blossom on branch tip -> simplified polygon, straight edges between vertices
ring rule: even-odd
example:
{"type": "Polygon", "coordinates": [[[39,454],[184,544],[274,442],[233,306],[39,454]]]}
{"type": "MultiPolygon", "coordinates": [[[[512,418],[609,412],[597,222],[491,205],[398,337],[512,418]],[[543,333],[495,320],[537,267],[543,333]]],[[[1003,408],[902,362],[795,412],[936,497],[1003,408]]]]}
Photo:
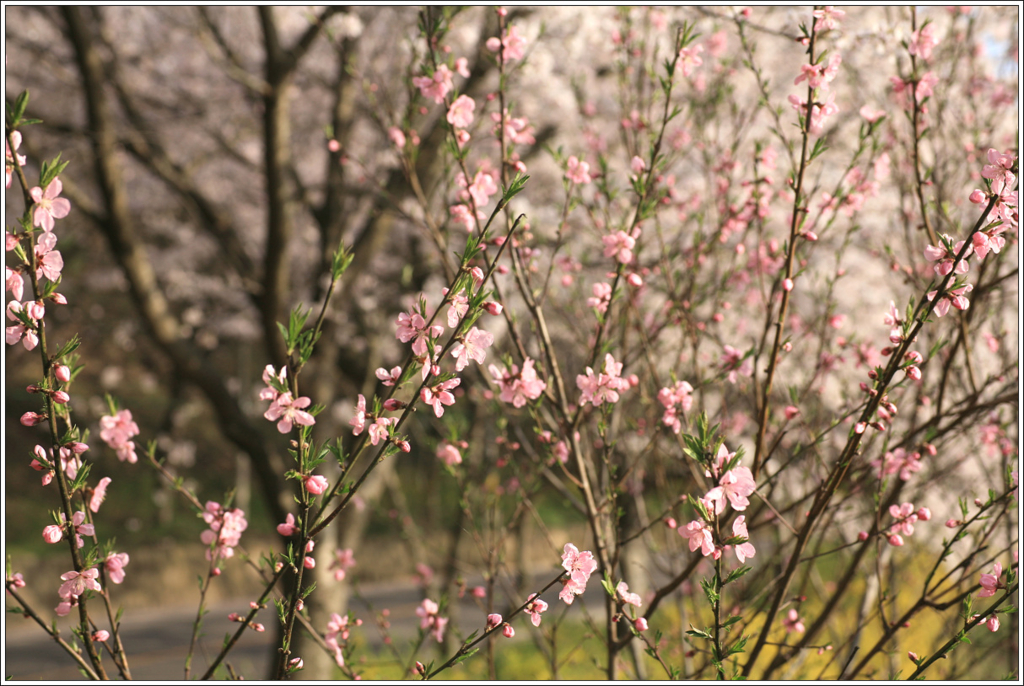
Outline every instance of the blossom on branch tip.
{"type": "Polygon", "coordinates": [[[499,399],[503,402],[510,403],[517,408],[523,407],[529,400],[535,400],[540,397],[547,387],[545,382],[538,378],[534,365],[534,359],[525,358],[521,372],[517,365],[512,365],[511,369],[502,369],[493,364],[489,365],[488,369],[493,379],[501,388],[499,399]]]}
{"type": "Polygon", "coordinates": [[[48,233],[53,231],[54,225],[54,219],[59,219],[67,216],[71,208],[70,202],[66,199],[58,197],[62,191],[62,184],[59,178],[54,178],[45,190],[39,187],[31,188],[30,195],[35,204],[32,209],[33,225],[41,228],[48,233]]]}
{"type": "Polygon", "coordinates": [[[525,612],[531,616],[531,622],[535,627],[539,627],[542,621],[541,614],[548,609],[548,604],[544,601],[538,598],[536,592],[528,597],[528,603],[525,608],[525,612]]]}
{"type": "Polygon", "coordinates": [[[290,391],[279,395],[264,414],[265,418],[270,421],[277,421],[277,428],[280,433],[285,434],[291,431],[294,423],[304,426],[310,426],[315,424],[315,417],[302,409],[311,405],[311,400],[307,397],[301,397],[293,400],[290,391]]]}
{"type": "Polygon", "coordinates": [[[593,557],[593,553],[589,551],[580,552],[572,543],[566,543],[562,557],[562,565],[568,574],[568,578],[562,578],[563,588],[558,597],[568,604],[572,604],[575,597],[584,593],[591,574],[597,569],[597,563],[593,557]]]}
{"type": "Polygon", "coordinates": [[[126,553],[115,553],[111,552],[104,561],[104,568],[112,583],[119,584],[123,582],[125,577],[124,567],[128,565],[130,556],[126,553]]]}

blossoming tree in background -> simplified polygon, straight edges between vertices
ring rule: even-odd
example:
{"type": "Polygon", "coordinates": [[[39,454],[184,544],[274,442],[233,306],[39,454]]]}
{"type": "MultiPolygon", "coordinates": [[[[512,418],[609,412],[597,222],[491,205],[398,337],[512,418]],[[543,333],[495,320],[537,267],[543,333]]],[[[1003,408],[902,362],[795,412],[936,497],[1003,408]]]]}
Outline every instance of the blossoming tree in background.
{"type": "Polygon", "coordinates": [[[8,435],[8,453],[23,454],[56,511],[38,526],[47,545],[66,545],[71,570],[49,582],[7,569],[9,601],[48,632],[89,677],[132,676],[111,587],[131,579],[130,553],[113,545],[118,523],[102,519],[146,464],[198,515],[206,560],[184,675],[217,676],[244,632],[274,630],[273,677],[363,675],[351,635],[373,619],[400,670],[426,679],[478,661],[489,678],[503,678],[495,652],[530,634],[554,679],[575,647],[564,640],[582,622],[601,645],[595,656],[604,677],[771,678],[1003,675],[1016,670],[1017,526],[1017,48],[1012,9],[805,9],[323,9],[310,14],[276,8],[12,9],[7,31],[15,84],[36,94],[7,94],[7,326],[9,396],[26,409],[8,435]],[[372,512],[392,509],[391,530],[419,575],[418,640],[396,646],[386,610],[364,618],[346,608],[348,583],[375,573],[359,546],[372,512]],[[192,673],[209,591],[229,565],[246,566],[259,590],[230,636],[192,673]],[[244,454],[259,489],[260,521],[207,469],[228,446],[244,454]],[[207,465],[175,464],[168,449],[192,431],[210,440],[207,465]],[[123,383],[101,402],[102,367],[119,364],[148,384],[123,383]],[[1007,661],[988,661],[967,641],[983,625],[1007,661]],[[77,646],[49,624],[46,601],[60,617],[75,612],[77,646]],[[478,616],[458,615],[469,577],[479,575],[478,616]],[[98,329],[78,314],[93,300],[117,311],[98,329]],[[74,70],[80,87],[57,86],[48,59],[74,70]],[[241,547],[258,530],[276,537],[260,555],[241,547]],[[46,100],[53,91],[83,104],[79,115],[46,100]],[[188,403],[206,408],[193,422],[173,420],[188,403]],[[552,502],[570,512],[568,525],[551,525],[552,502]],[[150,395],[171,406],[163,431],[150,395]],[[111,344],[143,356],[115,364],[111,344]],[[90,277],[106,259],[117,282],[90,277]],[[53,144],[73,165],[40,154],[53,144]],[[924,619],[939,633],[912,631],[924,619]]]}

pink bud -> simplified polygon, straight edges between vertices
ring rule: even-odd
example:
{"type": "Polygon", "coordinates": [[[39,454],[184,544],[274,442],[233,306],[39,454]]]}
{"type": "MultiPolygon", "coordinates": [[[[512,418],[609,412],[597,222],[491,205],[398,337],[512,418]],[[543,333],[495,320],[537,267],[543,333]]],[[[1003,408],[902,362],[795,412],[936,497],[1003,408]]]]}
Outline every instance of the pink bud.
{"type": "Polygon", "coordinates": [[[105,630],[98,630],[92,634],[92,640],[96,642],[103,642],[107,641],[110,637],[109,632],[105,630]]]}
{"type": "Polygon", "coordinates": [[[233,613],[229,613],[228,617],[229,621],[237,622],[241,622],[242,618],[238,613],[232,612],[233,613]]]}
{"type": "Polygon", "coordinates": [[[891,534],[888,539],[889,544],[893,546],[900,546],[904,545],[904,541],[902,537],[898,534],[891,534]]]}
{"type": "Polygon", "coordinates": [[[981,204],[985,202],[986,198],[985,194],[979,189],[976,189],[970,194],[969,199],[971,203],[977,204],[981,204]]]}
{"type": "Polygon", "coordinates": [[[411,453],[411,446],[409,442],[404,440],[400,440],[395,443],[399,447],[402,452],[407,453],[411,453]]]}
{"type": "Polygon", "coordinates": [[[297,611],[301,612],[304,608],[304,603],[302,599],[298,599],[296,602],[296,611],[297,611]]]}
{"type": "Polygon", "coordinates": [[[998,631],[1000,624],[998,617],[995,615],[991,615],[986,621],[987,626],[990,631],[994,633],[998,631]]]}
{"type": "MultiPolygon", "coordinates": [[[[424,665],[420,662],[416,661],[414,669],[414,672],[418,674],[425,674],[425,669],[424,665]]],[[[497,49],[495,47],[495,52],[497,49]]],[[[500,42],[499,45],[500,48],[500,42]]]]}
{"type": "Polygon", "coordinates": [[[919,519],[923,521],[927,521],[931,519],[932,516],[930,510],[926,507],[922,507],[916,513],[919,519]]]}
{"type": "Polygon", "coordinates": [[[917,662],[919,659],[918,655],[914,652],[912,651],[908,651],[908,656],[912,661],[917,662]]]}
{"type": "Polygon", "coordinates": [[[915,364],[920,364],[923,360],[923,356],[917,351],[909,351],[904,355],[904,359],[912,361],[915,364]]]}
{"type": "Polygon", "coordinates": [[[959,527],[963,523],[959,520],[954,518],[950,518],[945,522],[945,526],[951,529],[959,527]]]}
{"type": "Polygon", "coordinates": [[[974,501],[975,506],[980,507],[983,505],[983,501],[979,498],[975,498],[974,501]]]}
{"type": "Polygon", "coordinates": [[[64,384],[70,380],[70,370],[68,366],[62,365],[57,365],[54,369],[54,374],[56,379],[64,384]]]}
{"type": "Polygon", "coordinates": [[[250,626],[257,632],[264,632],[265,628],[263,624],[259,623],[254,623],[250,626]]]}
{"type": "Polygon", "coordinates": [[[56,391],[51,396],[53,401],[58,404],[66,404],[70,399],[69,395],[63,391],[56,391]]]}
{"type": "Polygon", "coordinates": [[[298,657],[292,658],[289,662],[289,667],[294,670],[299,670],[303,669],[304,664],[302,659],[298,657]]]}
{"type": "Polygon", "coordinates": [[[870,369],[867,374],[870,379],[875,380],[879,377],[877,373],[874,369],[870,369]]]}
{"type": "Polygon", "coordinates": [[[855,433],[859,434],[863,434],[867,427],[866,422],[858,422],[855,426],[855,433]]]}
{"type": "Polygon", "coordinates": [[[66,297],[62,294],[58,293],[55,293],[50,296],[50,298],[55,304],[66,305],[67,301],[66,297]]]}
{"type": "Polygon", "coordinates": [[[787,406],[784,411],[786,416],[787,420],[791,420],[798,415],[800,411],[797,407],[793,406],[787,406]]]}
{"type": "Polygon", "coordinates": [[[40,392],[41,388],[37,385],[31,384],[26,387],[26,392],[30,394],[34,394],[40,392]]]}
{"type": "Polygon", "coordinates": [[[804,239],[813,242],[818,240],[817,234],[812,231],[807,231],[802,234],[804,239]]]}
{"type": "Polygon", "coordinates": [[[792,291],[794,287],[794,283],[792,279],[786,277],[782,283],[783,289],[788,292],[792,291]]]}
{"type": "Polygon", "coordinates": [[[61,527],[54,525],[50,525],[45,527],[42,534],[45,542],[52,544],[59,542],[62,538],[62,532],[61,527]]]}
{"type": "Polygon", "coordinates": [[[646,618],[641,617],[634,620],[634,626],[636,630],[642,632],[648,630],[648,624],[646,618]]]}
{"type": "Polygon", "coordinates": [[[309,540],[306,545],[305,550],[305,552],[311,552],[313,551],[315,547],[315,543],[313,540],[309,540]]]}
{"type": "Polygon", "coordinates": [[[627,282],[634,287],[638,288],[643,285],[643,280],[638,274],[634,273],[630,273],[627,278],[627,282]]]}
{"type": "Polygon", "coordinates": [[[483,305],[483,307],[486,312],[491,315],[496,316],[501,314],[503,310],[503,306],[500,303],[487,301],[483,305]]]}
{"type": "Polygon", "coordinates": [[[486,598],[487,594],[485,587],[481,586],[477,586],[472,589],[472,594],[475,598],[482,599],[486,598]]]}
{"type": "Polygon", "coordinates": [[[313,569],[315,566],[315,559],[311,556],[305,556],[303,562],[303,564],[306,569],[313,569]]]}
{"type": "Polygon", "coordinates": [[[919,368],[915,366],[911,365],[904,370],[907,377],[915,381],[922,379],[922,374],[919,368]]]}
{"type": "Polygon", "coordinates": [[[488,630],[492,629],[496,627],[502,623],[502,616],[499,614],[489,614],[487,617],[487,626],[488,630]]]}
{"type": "Polygon", "coordinates": [[[891,355],[893,351],[893,347],[884,347],[880,352],[881,356],[887,357],[891,355]]]}
{"type": "Polygon", "coordinates": [[[503,635],[507,638],[511,638],[516,634],[512,626],[506,623],[502,630],[503,635]]]}
{"type": "Polygon", "coordinates": [[[396,411],[402,409],[406,407],[406,403],[405,403],[393,398],[389,398],[384,402],[383,406],[386,411],[396,411]]]}
{"type": "Polygon", "coordinates": [[[330,139],[327,146],[330,152],[335,153],[339,151],[341,146],[339,142],[334,139],[330,139]]]}
{"type": "Polygon", "coordinates": [[[220,568],[218,567],[219,568],[214,568],[211,573],[213,577],[220,576],[222,572],[220,568]]]}
{"type": "Polygon", "coordinates": [[[26,412],[21,416],[20,421],[21,424],[27,427],[34,426],[46,420],[46,415],[43,415],[32,412],[26,412]]]}
{"type": "Polygon", "coordinates": [[[319,495],[325,492],[329,486],[328,480],[323,475],[311,475],[304,480],[304,486],[308,492],[314,495],[319,495]]]}
{"type": "Polygon", "coordinates": [[[673,530],[677,528],[678,524],[675,519],[671,517],[667,517],[664,521],[667,527],[673,530]]]}
{"type": "Polygon", "coordinates": [[[483,271],[480,267],[473,267],[470,271],[471,277],[477,285],[483,284],[484,277],[485,275],[483,271]]]}
{"type": "Polygon", "coordinates": [[[865,531],[861,531],[858,535],[858,540],[861,541],[865,541],[869,538],[869,534],[865,531]]]}

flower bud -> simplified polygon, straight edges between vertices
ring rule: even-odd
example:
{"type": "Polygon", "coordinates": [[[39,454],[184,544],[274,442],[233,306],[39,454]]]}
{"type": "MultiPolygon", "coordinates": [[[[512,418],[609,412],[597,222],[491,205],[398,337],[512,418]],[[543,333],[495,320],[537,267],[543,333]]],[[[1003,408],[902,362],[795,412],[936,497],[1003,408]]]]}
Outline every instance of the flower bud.
{"type": "Polygon", "coordinates": [[[915,381],[919,381],[922,377],[922,373],[918,367],[911,365],[904,370],[907,377],[915,381]]]}
{"type": "Polygon", "coordinates": [[[315,559],[311,556],[305,556],[303,562],[303,566],[307,569],[313,569],[315,566],[315,559]]]}
{"type": "Polygon", "coordinates": [[[923,360],[923,356],[917,351],[909,351],[904,355],[904,359],[912,361],[915,364],[920,364],[923,360]]]}
{"type": "Polygon", "coordinates": [[[676,529],[678,525],[677,521],[671,517],[667,517],[664,521],[666,525],[669,529],[676,529]]]}
{"type": "Polygon", "coordinates": [[[494,628],[501,624],[503,620],[501,614],[489,614],[487,617],[487,629],[489,630],[494,628]]]}
{"type": "Polygon", "coordinates": [[[503,312],[503,307],[500,303],[487,301],[483,305],[483,309],[489,314],[495,316],[499,315],[503,312]]]}
{"type": "Polygon", "coordinates": [[[791,420],[795,417],[801,413],[798,407],[792,406],[787,406],[784,411],[787,420],[791,420]]]}
{"type": "Polygon", "coordinates": [[[888,537],[888,541],[890,545],[895,546],[900,546],[904,545],[904,541],[902,537],[898,534],[893,534],[888,537]]]}
{"type": "Polygon", "coordinates": [[[63,383],[69,382],[70,378],[70,369],[65,365],[56,365],[54,368],[54,375],[57,380],[63,383]]]}
{"type": "Polygon", "coordinates": [[[44,415],[32,412],[26,412],[21,416],[20,421],[21,424],[27,427],[34,426],[46,420],[46,415],[44,415]]]}
{"type": "Polygon", "coordinates": [[[976,189],[970,194],[969,199],[971,203],[978,204],[983,204],[986,199],[984,192],[979,189],[976,189]]]}
{"type": "Polygon", "coordinates": [[[424,665],[420,662],[416,660],[414,671],[417,674],[425,674],[425,669],[424,665]]]}
{"type": "Polygon", "coordinates": [[[788,292],[792,291],[794,287],[794,283],[792,279],[788,278],[783,280],[782,285],[783,289],[788,292]]]}
{"type": "Polygon", "coordinates": [[[802,234],[804,239],[813,242],[818,240],[817,234],[812,231],[807,231],[802,234]]]}
{"type": "Polygon", "coordinates": [[[864,531],[860,531],[858,535],[858,540],[860,541],[864,541],[868,540],[869,536],[868,532],[864,531]]]}
{"type": "Polygon", "coordinates": [[[638,288],[643,285],[643,280],[638,274],[634,273],[630,273],[627,278],[627,282],[634,287],[638,288]]]}
{"type": "Polygon", "coordinates": [[[945,522],[945,526],[951,529],[959,527],[963,523],[959,520],[954,518],[950,518],[945,522]]]}
{"type": "Polygon", "coordinates": [[[986,624],[989,630],[994,633],[998,631],[1000,624],[998,617],[996,615],[992,615],[986,620],[986,624]]]}
{"type": "Polygon", "coordinates": [[[109,632],[105,630],[98,630],[92,634],[92,640],[96,642],[103,642],[107,641],[110,637],[109,632]]]}
{"type": "Polygon", "coordinates": [[[212,576],[220,576],[222,572],[221,573],[221,568],[217,567],[211,571],[212,576]]]}
{"type": "Polygon", "coordinates": [[[26,387],[26,392],[30,394],[34,394],[40,392],[41,388],[37,385],[31,384],[26,387]]]}
{"type": "Polygon", "coordinates": [[[309,475],[304,481],[304,486],[308,492],[314,495],[320,495],[328,489],[329,485],[328,480],[323,475],[309,475]]]}
{"type": "Polygon", "coordinates": [[[70,399],[69,395],[64,391],[56,391],[51,395],[53,402],[62,405],[68,403],[70,399]]]}
{"type": "Polygon", "coordinates": [[[54,525],[50,525],[45,527],[42,535],[45,542],[52,544],[59,542],[62,538],[62,532],[61,527],[54,525]]]}
{"type": "Polygon", "coordinates": [[[50,296],[50,298],[55,304],[66,305],[67,301],[66,297],[62,294],[58,293],[55,293],[50,296]]]}
{"type": "Polygon", "coordinates": [[[641,617],[634,620],[634,626],[636,630],[642,632],[648,630],[648,624],[646,618],[641,617]]]}
{"type": "Polygon", "coordinates": [[[927,521],[931,519],[931,514],[930,510],[926,507],[922,507],[916,513],[918,517],[921,521],[927,521]]]}
{"type": "Polygon", "coordinates": [[[470,271],[470,275],[473,280],[478,286],[483,283],[485,275],[483,270],[479,267],[473,267],[470,271]]]}
{"type": "Polygon", "coordinates": [[[406,403],[393,398],[390,398],[384,401],[383,408],[387,411],[395,411],[403,409],[406,407],[406,403]]]}
{"type": "Polygon", "coordinates": [[[502,630],[503,635],[507,638],[511,638],[515,635],[515,631],[511,625],[506,623],[502,630]]]}
{"type": "Polygon", "coordinates": [[[863,434],[867,427],[867,424],[864,422],[858,422],[854,427],[855,433],[859,434],[863,434]]]}
{"type": "Polygon", "coordinates": [[[302,659],[298,657],[292,658],[289,662],[289,667],[293,670],[297,671],[303,669],[304,664],[302,659]]]}

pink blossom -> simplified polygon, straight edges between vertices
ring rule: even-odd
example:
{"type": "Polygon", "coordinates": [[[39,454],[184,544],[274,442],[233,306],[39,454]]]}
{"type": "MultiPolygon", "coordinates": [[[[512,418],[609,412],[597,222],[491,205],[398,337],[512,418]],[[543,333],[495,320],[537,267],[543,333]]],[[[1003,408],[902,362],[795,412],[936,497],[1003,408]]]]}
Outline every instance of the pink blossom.
{"type": "Polygon", "coordinates": [[[566,543],[562,557],[562,565],[568,574],[568,578],[563,579],[563,589],[558,596],[567,604],[572,604],[575,597],[585,592],[585,588],[590,576],[597,568],[597,563],[594,559],[591,551],[580,552],[572,543],[566,543]]]}
{"type": "Polygon", "coordinates": [[[137,458],[134,452],[134,443],[128,439],[139,434],[139,428],[133,420],[130,410],[124,409],[111,416],[105,416],[100,419],[101,432],[100,437],[110,447],[116,451],[119,459],[133,464],[137,462],[137,458]]]}
{"type": "Polygon", "coordinates": [[[462,458],[458,448],[447,441],[444,441],[439,445],[436,456],[449,466],[453,466],[462,462],[462,458]]]}
{"type": "Polygon", "coordinates": [[[403,131],[399,128],[393,126],[388,129],[388,137],[392,142],[396,148],[400,150],[404,149],[406,144],[406,138],[403,131]]]}
{"type": "Polygon", "coordinates": [[[1016,157],[1010,150],[1004,153],[1000,153],[991,147],[987,152],[988,165],[984,165],[981,173],[982,177],[994,180],[998,179],[1002,179],[1005,185],[1011,185],[1015,178],[1012,172],[1013,166],[1016,157]]]}
{"type": "Polygon", "coordinates": [[[462,187],[467,189],[464,193],[466,199],[471,197],[478,211],[488,204],[490,196],[498,192],[498,188],[492,175],[481,170],[475,174],[472,184],[468,184],[464,176],[460,173],[456,178],[457,183],[462,187]]]}
{"type": "Polygon", "coordinates": [[[482,365],[486,358],[486,349],[493,344],[493,335],[474,326],[470,331],[452,347],[452,356],[456,358],[456,371],[461,372],[469,364],[469,360],[473,359],[482,365]]]}
{"type": "Polygon", "coordinates": [[[512,365],[511,369],[501,369],[495,365],[489,365],[488,369],[494,380],[501,388],[499,399],[503,402],[510,403],[517,408],[524,406],[529,400],[535,400],[540,397],[547,387],[545,382],[537,377],[533,359],[525,358],[521,373],[517,365],[512,365]]]}
{"type": "Polygon", "coordinates": [[[720,359],[724,371],[728,371],[728,382],[735,384],[737,379],[737,375],[750,376],[753,374],[753,367],[749,360],[738,350],[726,344],[723,349],[723,353],[720,359]]]}
{"type": "MultiPolygon", "coordinates": [[[[6,188],[10,188],[12,183],[13,173],[16,166],[19,167],[24,166],[26,162],[26,157],[22,155],[12,152],[9,144],[5,141],[5,178],[6,188]]],[[[14,150],[17,151],[20,146],[22,139],[20,132],[12,131],[10,137],[14,144],[14,150]]]]}
{"type": "Polygon", "coordinates": [[[421,95],[425,98],[433,99],[437,104],[441,104],[447,94],[453,89],[452,73],[447,66],[441,63],[431,76],[414,77],[412,80],[414,86],[420,89],[421,95]]]}
{"type": "MultiPolygon", "coordinates": [[[[375,372],[376,377],[381,380],[384,386],[394,386],[397,382],[401,375],[402,369],[399,365],[390,370],[390,372],[382,368],[378,368],[375,372]]],[[[362,411],[365,411],[365,399],[362,399],[361,403],[362,411]]]]}
{"type": "Polygon", "coordinates": [[[638,594],[629,592],[628,586],[624,581],[620,581],[616,587],[616,591],[624,604],[629,604],[639,608],[642,603],[640,596],[638,594]]]}
{"type": "MultiPolygon", "coordinates": [[[[85,523],[86,515],[84,511],[76,511],[72,517],[72,524],[71,528],[76,536],[77,547],[84,547],[84,541],[81,535],[95,536],[95,529],[93,524],[85,523]]],[[[61,513],[61,522],[66,521],[63,513],[61,513]]]]}
{"type": "Polygon", "coordinates": [[[864,105],[859,111],[860,116],[868,122],[870,123],[874,123],[886,116],[886,111],[878,109],[877,110],[868,105],[864,105]]]}
{"type": "Polygon", "coordinates": [[[314,495],[320,495],[327,491],[329,484],[327,478],[321,475],[309,475],[304,481],[304,488],[310,493],[314,495]]]}
{"type": "Polygon", "coordinates": [[[356,565],[353,549],[345,549],[335,550],[335,560],[331,565],[329,569],[334,570],[334,576],[336,581],[342,581],[346,576],[347,570],[356,565]]]}
{"type": "Polygon", "coordinates": [[[797,610],[791,608],[788,612],[786,617],[783,621],[783,625],[787,632],[792,632],[801,633],[805,632],[805,627],[799,617],[797,610]]]}
{"type": "Polygon", "coordinates": [[[695,520],[690,522],[686,525],[685,529],[681,527],[677,529],[680,536],[688,539],[689,543],[689,548],[691,552],[700,549],[704,557],[708,556],[715,552],[715,546],[712,532],[706,523],[701,520],[695,520]]]}
{"type": "Polygon", "coordinates": [[[834,8],[834,6],[826,6],[822,9],[813,11],[813,15],[817,20],[814,26],[814,31],[819,32],[826,30],[832,30],[837,28],[839,22],[845,15],[844,11],[834,8]]]}
{"type": "Polygon", "coordinates": [[[581,161],[575,156],[570,156],[567,162],[567,169],[565,177],[573,183],[581,185],[589,183],[593,180],[589,173],[590,165],[586,162],[581,161]]]}
{"type": "Polygon", "coordinates": [[[958,275],[966,273],[969,269],[967,258],[971,255],[973,248],[969,246],[964,254],[963,259],[957,261],[954,268],[954,260],[965,244],[965,241],[959,241],[954,245],[952,239],[943,233],[940,247],[928,245],[923,252],[928,261],[936,262],[934,269],[935,273],[940,276],[946,276],[952,272],[958,275]],[[953,246],[952,248],[946,246],[953,246]]]}
{"type": "Polygon", "coordinates": [[[635,245],[636,239],[623,231],[619,231],[615,234],[601,237],[604,244],[604,257],[615,257],[621,264],[627,264],[632,261],[633,257],[632,249],[635,245]]]}
{"type": "Polygon", "coordinates": [[[593,297],[589,298],[586,303],[588,307],[595,308],[598,312],[602,314],[606,312],[611,300],[612,293],[612,289],[611,285],[605,282],[594,283],[592,289],[593,297]]]}
{"type": "Polygon", "coordinates": [[[109,477],[103,477],[94,489],[89,501],[89,508],[93,513],[97,513],[101,505],[105,498],[108,485],[111,483],[112,479],[109,477]]]}
{"type": "Polygon", "coordinates": [[[466,95],[460,95],[451,105],[446,116],[447,121],[455,127],[460,128],[467,128],[472,124],[474,117],[475,103],[473,99],[466,95]]]}
{"type": "Polygon", "coordinates": [[[997,562],[993,564],[993,572],[990,574],[981,574],[979,582],[983,590],[978,592],[977,597],[982,598],[994,596],[997,590],[1005,587],[1005,583],[1001,582],[1000,578],[1002,571],[1002,565],[997,562]]]}
{"type": "Polygon", "coordinates": [[[679,55],[678,63],[682,70],[684,77],[689,78],[692,74],[695,68],[703,64],[703,60],[699,55],[704,51],[704,47],[701,43],[693,47],[684,48],[680,50],[679,55]]]}
{"type": "Polygon", "coordinates": [[[210,528],[201,533],[200,538],[203,544],[209,546],[206,552],[206,560],[212,560],[222,558],[226,559],[232,557],[234,553],[233,548],[239,544],[241,533],[247,528],[248,524],[243,511],[238,508],[227,510],[214,501],[207,501],[203,518],[210,528]]]}
{"type": "MultiPolygon", "coordinates": [[[[735,552],[738,559],[741,564],[745,563],[745,559],[754,557],[756,552],[754,546],[748,541],[735,545],[735,552]]],[[[741,515],[734,520],[732,528],[733,536],[738,537],[749,538],[747,526],[745,522],[745,516],[741,515]]]]}
{"type": "Polygon", "coordinates": [[[538,598],[536,592],[528,597],[528,603],[524,611],[531,616],[531,622],[535,627],[539,627],[542,621],[541,614],[548,609],[548,604],[544,601],[538,598]]]}
{"type": "Polygon", "coordinates": [[[889,514],[898,521],[890,528],[890,535],[899,534],[901,533],[908,536],[914,533],[914,524],[918,518],[915,513],[913,503],[906,502],[901,505],[892,505],[889,509],[889,514]]]}
{"type": "Polygon", "coordinates": [[[64,599],[76,598],[82,595],[88,590],[102,591],[101,587],[97,579],[100,572],[95,568],[90,568],[80,573],[75,571],[70,571],[62,575],[61,578],[65,583],[61,585],[58,592],[60,597],[64,599]]]}
{"type": "Polygon", "coordinates": [[[428,338],[436,338],[443,333],[444,327],[440,325],[432,325],[428,327],[423,317],[418,312],[402,312],[395,322],[398,328],[396,334],[397,338],[404,343],[412,342],[412,349],[415,354],[422,356],[426,355],[428,338]]]}
{"type": "Polygon", "coordinates": [[[5,266],[5,289],[11,292],[12,296],[15,301],[21,301],[24,294],[24,282],[20,272],[5,266]]]}
{"type": "Polygon", "coordinates": [[[430,629],[438,643],[442,643],[444,631],[449,619],[438,616],[439,608],[438,604],[429,599],[424,599],[421,604],[416,610],[416,615],[421,618],[420,629],[430,629]]]}
{"type": "Polygon", "coordinates": [[[325,635],[325,642],[332,654],[338,667],[344,667],[345,665],[342,649],[338,642],[339,636],[342,641],[347,641],[350,635],[349,618],[347,615],[343,617],[336,613],[332,613],[325,635]]]}
{"type": "Polygon", "coordinates": [[[33,225],[41,228],[46,232],[52,232],[54,227],[54,219],[59,219],[67,216],[71,208],[70,202],[66,199],[58,197],[62,191],[62,182],[56,177],[47,187],[45,191],[39,187],[31,188],[30,195],[35,204],[32,211],[33,225]]]}
{"type": "Polygon", "coordinates": [[[990,631],[994,633],[998,631],[1000,624],[998,616],[993,614],[986,619],[985,623],[987,627],[990,631]]]}
{"type": "Polygon", "coordinates": [[[452,406],[455,402],[455,396],[449,391],[461,384],[461,379],[457,377],[440,383],[431,387],[424,387],[421,391],[421,400],[427,404],[433,407],[435,415],[439,418],[444,415],[444,406],[452,406]]]}
{"type": "Polygon", "coordinates": [[[315,425],[315,417],[301,408],[309,407],[311,400],[307,397],[303,397],[293,400],[290,391],[279,395],[264,414],[265,418],[270,421],[277,421],[277,428],[280,433],[285,434],[291,431],[293,423],[305,426],[315,425]]]}
{"type": "Polygon", "coordinates": [[[279,534],[284,537],[290,537],[300,530],[296,524],[296,520],[293,514],[287,513],[285,522],[277,525],[276,529],[279,534]]]}
{"type": "Polygon", "coordinates": [[[471,73],[468,67],[468,59],[465,57],[458,57],[455,62],[455,69],[457,73],[465,78],[469,78],[471,73]]]}
{"type": "Polygon", "coordinates": [[[44,277],[52,282],[57,282],[60,278],[64,264],[60,251],[54,250],[57,240],[55,234],[47,232],[38,237],[34,250],[36,261],[36,275],[37,279],[44,277]]]}
{"type": "Polygon", "coordinates": [[[518,34],[518,27],[513,25],[507,29],[505,37],[500,40],[496,37],[492,37],[487,40],[485,45],[488,50],[492,52],[496,52],[503,47],[502,54],[502,61],[506,62],[510,60],[518,60],[522,59],[525,53],[526,39],[518,34]]]}
{"type": "Polygon", "coordinates": [[[123,582],[125,577],[124,567],[128,565],[130,556],[126,553],[115,553],[111,552],[104,561],[104,568],[109,578],[112,583],[119,584],[123,582]]]}
{"type": "Polygon", "coordinates": [[[694,389],[688,382],[678,380],[673,387],[666,387],[659,390],[658,395],[659,402],[666,408],[662,420],[663,424],[670,426],[675,434],[679,434],[681,430],[681,422],[676,413],[676,405],[681,405],[683,412],[688,412],[692,406],[693,400],[691,394],[694,389]]]}
{"type": "Polygon", "coordinates": [[[630,388],[629,381],[620,377],[623,364],[615,361],[611,354],[606,353],[603,373],[595,375],[593,368],[586,367],[586,375],[577,375],[577,386],[582,392],[580,405],[590,402],[596,406],[605,403],[616,403],[619,399],[618,391],[624,391],[630,388]]]}
{"type": "Polygon", "coordinates": [[[912,33],[908,49],[910,55],[919,56],[926,61],[930,61],[933,48],[938,44],[939,40],[934,34],[934,23],[929,23],[920,29],[912,33]]]}
{"type": "MultiPolygon", "coordinates": [[[[365,397],[359,393],[355,414],[349,422],[349,426],[353,426],[353,435],[360,435],[363,431],[365,427],[367,418],[365,397]]],[[[380,373],[382,370],[378,369],[378,378],[380,378],[380,373]]],[[[393,382],[389,384],[385,382],[385,385],[393,385],[393,382]]]]}
{"type": "Polygon", "coordinates": [[[724,502],[727,497],[734,510],[742,511],[746,509],[749,504],[748,496],[752,494],[757,486],[748,467],[737,467],[722,474],[718,487],[710,490],[706,496],[707,500],[715,503],[715,514],[721,514],[724,510],[724,502]]]}
{"type": "MultiPolygon", "coordinates": [[[[11,576],[7,578],[8,585],[16,588],[24,588],[26,585],[22,573],[18,572],[20,573],[15,573],[11,576]]],[[[8,587],[7,592],[9,593],[11,592],[8,587]]],[[[534,625],[539,625],[539,620],[538,622],[534,625]]]]}
{"type": "Polygon", "coordinates": [[[382,440],[386,441],[388,438],[388,427],[393,423],[397,423],[397,419],[393,418],[379,417],[374,423],[369,426],[369,436],[372,445],[376,446],[382,440]]]}

